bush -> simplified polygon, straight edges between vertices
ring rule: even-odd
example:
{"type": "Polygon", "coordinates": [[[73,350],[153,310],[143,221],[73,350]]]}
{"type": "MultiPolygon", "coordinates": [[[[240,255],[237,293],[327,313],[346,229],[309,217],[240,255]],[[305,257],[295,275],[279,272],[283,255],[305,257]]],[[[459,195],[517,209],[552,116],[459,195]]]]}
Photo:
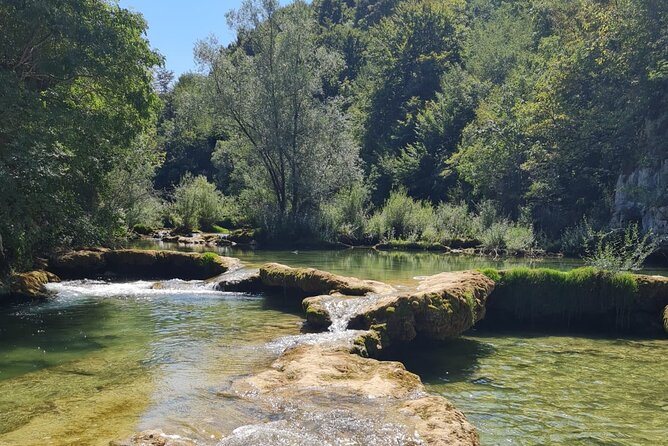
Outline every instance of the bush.
{"type": "Polygon", "coordinates": [[[586,218],[582,218],[584,219],[575,226],[567,228],[564,230],[560,238],[560,246],[561,250],[564,254],[574,256],[583,254],[591,250],[599,233],[593,229],[586,218]]]}
{"type": "Polygon", "coordinates": [[[405,190],[393,191],[381,210],[377,211],[368,222],[367,231],[374,239],[385,241],[396,239],[412,241],[422,240],[424,237],[437,238],[437,232],[434,226],[435,219],[434,210],[430,204],[422,201],[416,200],[408,196],[405,190]]]}
{"type": "Polygon", "coordinates": [[[465,240],[477,238],[479,232],[473,215],[469,211],[465,203],[456,204],[446,203],[440,203],[435,212],[435,225],[442,239],[458,239],[465,240]]]}
{"type": "Polygon", "coordinates": [[[365,229],[367,225],[369,202],[369,192],[365,185],[361,183],[355,183],[349,188],[344,188],[337,193],[329,203],[323,206],[323,221],[324,231],[323,238],[329,239],[335,241],[339,241],[354,243],[362,241],[365,237],[365,229]]]}
{"type": "Polygon", "coordinates": [[[632,271],[639,270],[642,266],[647,257],[657,250],[658,241],[650,231],[642,235],[637,224],[633,223],[626,227],[625,229],[607,234],[597,233],[595,248],[590,250],[584,258],[585,262],[589,265],[599,269],[616,272],[619,271],[632,271]]]}
{"type": "Polygon", "coordinates": [[[194,229],[201,228],[207,230],[211,229],[213,225],[222,219],[226,205],[225,197],[203,176],[194,177],[187,173],[181,180],[180,184],[174,189],[172,208],[176,218],[175,224],[185,231],[191,231],[194,229]]]}

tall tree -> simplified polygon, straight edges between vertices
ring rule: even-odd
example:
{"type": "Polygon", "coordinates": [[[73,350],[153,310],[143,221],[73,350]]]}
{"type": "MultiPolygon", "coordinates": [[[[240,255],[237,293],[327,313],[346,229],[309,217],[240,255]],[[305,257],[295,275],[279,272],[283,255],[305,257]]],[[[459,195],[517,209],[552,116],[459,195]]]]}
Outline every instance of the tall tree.
{"type": "Polygon", "coordinates": [[[0,191],[0,232],[10,261],[29,259],[33,252],[46,250],[58,243],[99,243],[119,229],[114,215],[106,215],[101,193],[118,156],[130,148],[136,137],[152,125],[158,101],[151,84],[151,68],[161,62],[159,56],[151,51],[144,37],[146,24],[141,16],[121,8],[114,3],[98,0],[39,0],[31,1],[7,0],[0,3],[0,191]]]}
{"type": "Polygon", "coordinates": [[[268,191],[280,226],[294,228],[294,222],[318,208],[323,199],[332,194],[343,184],[358,176],[358,148],[353,144],[339,101],[335,99],[323,100],[323,82],[338,75],[342,58],[318,45],[316,38],[316,21],[309,8],[304,2],[296,2],[289,7],[280,9],[276,0],[244,1],[241,9],[229,15],[229,21],[246,39],[243,44],[229,48],[222,48],[214,42],[200,44],[198,51],[199,59],[208,66],[215,106],[223,119],[231,123],[232,138],[220,146],[221,150],[230,151],[246,161],[247,186],[262,195],[262,190],[268,191]]]}

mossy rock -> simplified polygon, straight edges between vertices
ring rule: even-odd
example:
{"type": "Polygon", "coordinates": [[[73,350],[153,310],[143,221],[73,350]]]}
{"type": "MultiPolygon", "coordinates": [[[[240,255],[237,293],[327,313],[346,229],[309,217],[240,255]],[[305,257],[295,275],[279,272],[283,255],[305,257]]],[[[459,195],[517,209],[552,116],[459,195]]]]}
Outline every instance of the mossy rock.
{"type": "Polygon", "coordinates": [[[323,330],[328,328],[332,323],[332,321],[328,311],[324,307],[322,303],[322,298],[330,298],[330,296],[316,296],[307,298],[302,301],[302,305],[306,318],[308,324],[315,329],[323,330]]]}
{"type": "Polygon", "coordinates": [[[378,293],[388,291],[392,288],[379,282],[366,281],[355,278],[340,276],[310,268],[293,268],[275,263],[267,263],[260,268],[260,277],[264,286],[292,291],[298,297],[322,295],[336,292],[351,296],[360,296],[369,293],[378,293]]]}
{"type": "Polygon", "coordinates": [[[35,271],[13,274],[10,279],[10,294],[19,297],[33,299],[44,299],[50,297],[52,294],[46,289],[45,284],[52,282],[59,282],[60,280],[55,274],[45,271],[39,270],[41,271],[35,271]]]}
{"type": "Polygon", "coordinates": [[[594,268],[584,267],[566,272],[543,268],[517,268],[499,271],[490,269],[482,271],[489,277],[494,278],[498,286],[488,300],[486,317],[483,325],[494,328],[572,330],[598,332],[629,332],[649,334],[663,331],[662,323],[657,323],[656,315],[661,313],[668,303],[668,278],[660,276],[650,276],[602,271],[594,268]]]}
{"type": "Polygon", "coordinates": [[[484,316],[486,298],[494,288],[494,282],[480,272],[474,271],[443,273],[426,278],[414,292],[389,295],[378,300],[369,305],[350,321],[349,328],[356,329],[365,329],[375,331],[382,330],[381,349],[395,342],[409,342],[419,335],[425,338],[439,340],[458,336],[471,327],[484,316]]]}
{"type": "Polygon", "coordinates": [[[126,278],[149,279],[166,278],[177,278],[186,280],[205,279],[222,274],[238,261],[234,259],[220,256],[214,253],[202,253],[131,249],[119,250],[87,250],[70,252],[57,257],[50,262],[50,269],[62,277],[75,279],[100,277],[104,274],[110,274],[126,278]]]}

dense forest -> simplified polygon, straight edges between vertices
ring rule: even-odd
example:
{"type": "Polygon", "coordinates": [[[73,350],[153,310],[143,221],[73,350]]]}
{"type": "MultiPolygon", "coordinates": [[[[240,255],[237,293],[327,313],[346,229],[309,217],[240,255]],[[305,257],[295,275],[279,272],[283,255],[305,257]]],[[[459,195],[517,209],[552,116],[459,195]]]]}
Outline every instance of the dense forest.
{"type": "Polygon", "coordinates": [[[668,153],[668,4],[663,0],[320,0],[280,7],[275,0],[250,0],[226,17],[237,32],[237,41],[225,46],[210,37],[193,48],[200,70],[174,79],[145,38],[146,23],[140,15],[103,0],[4,0],[0,8],[0,268],[20,267],[58,247],[115,244],[133,232],[165,227],[186,231],[254,228],[265,243],[317,241],[371,244],[390,241],[452,244],[453,240],[475,240],[488,249],[515,251],[542,249],[579,255],[619,227],[627,248],[649,244],[648,233],[662,233],[661,219],[646,219],[647,209],[668,209],[667,189],[627,186],[626,200],[643,205],[620,210],[620,178],[639,170],[662,172],[668,153]]]}

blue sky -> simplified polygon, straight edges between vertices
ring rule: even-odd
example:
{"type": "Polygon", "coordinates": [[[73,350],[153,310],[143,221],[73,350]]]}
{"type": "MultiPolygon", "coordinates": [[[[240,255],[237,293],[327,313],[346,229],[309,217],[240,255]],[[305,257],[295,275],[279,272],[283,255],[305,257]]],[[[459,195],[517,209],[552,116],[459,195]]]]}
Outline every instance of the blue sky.
{"type": "MultiPolygon", "coordinates": [[[[193,48],[196,42],[213,34],[223,43],[229,43],[235,38],[234,32],[227,27],[225,13],[236,8],[241,4],[241,0],[118,0],[121,6],[143,14],[149,26],[148,37],[152,47],[158,50],[166,59],[166,67],[175,72],[176,76],[189,71],[193,71],[197,68],[193,58],[193,48]]],[[[282,5],[290,2],[287,0],[281,0],[282,5]]]]}

